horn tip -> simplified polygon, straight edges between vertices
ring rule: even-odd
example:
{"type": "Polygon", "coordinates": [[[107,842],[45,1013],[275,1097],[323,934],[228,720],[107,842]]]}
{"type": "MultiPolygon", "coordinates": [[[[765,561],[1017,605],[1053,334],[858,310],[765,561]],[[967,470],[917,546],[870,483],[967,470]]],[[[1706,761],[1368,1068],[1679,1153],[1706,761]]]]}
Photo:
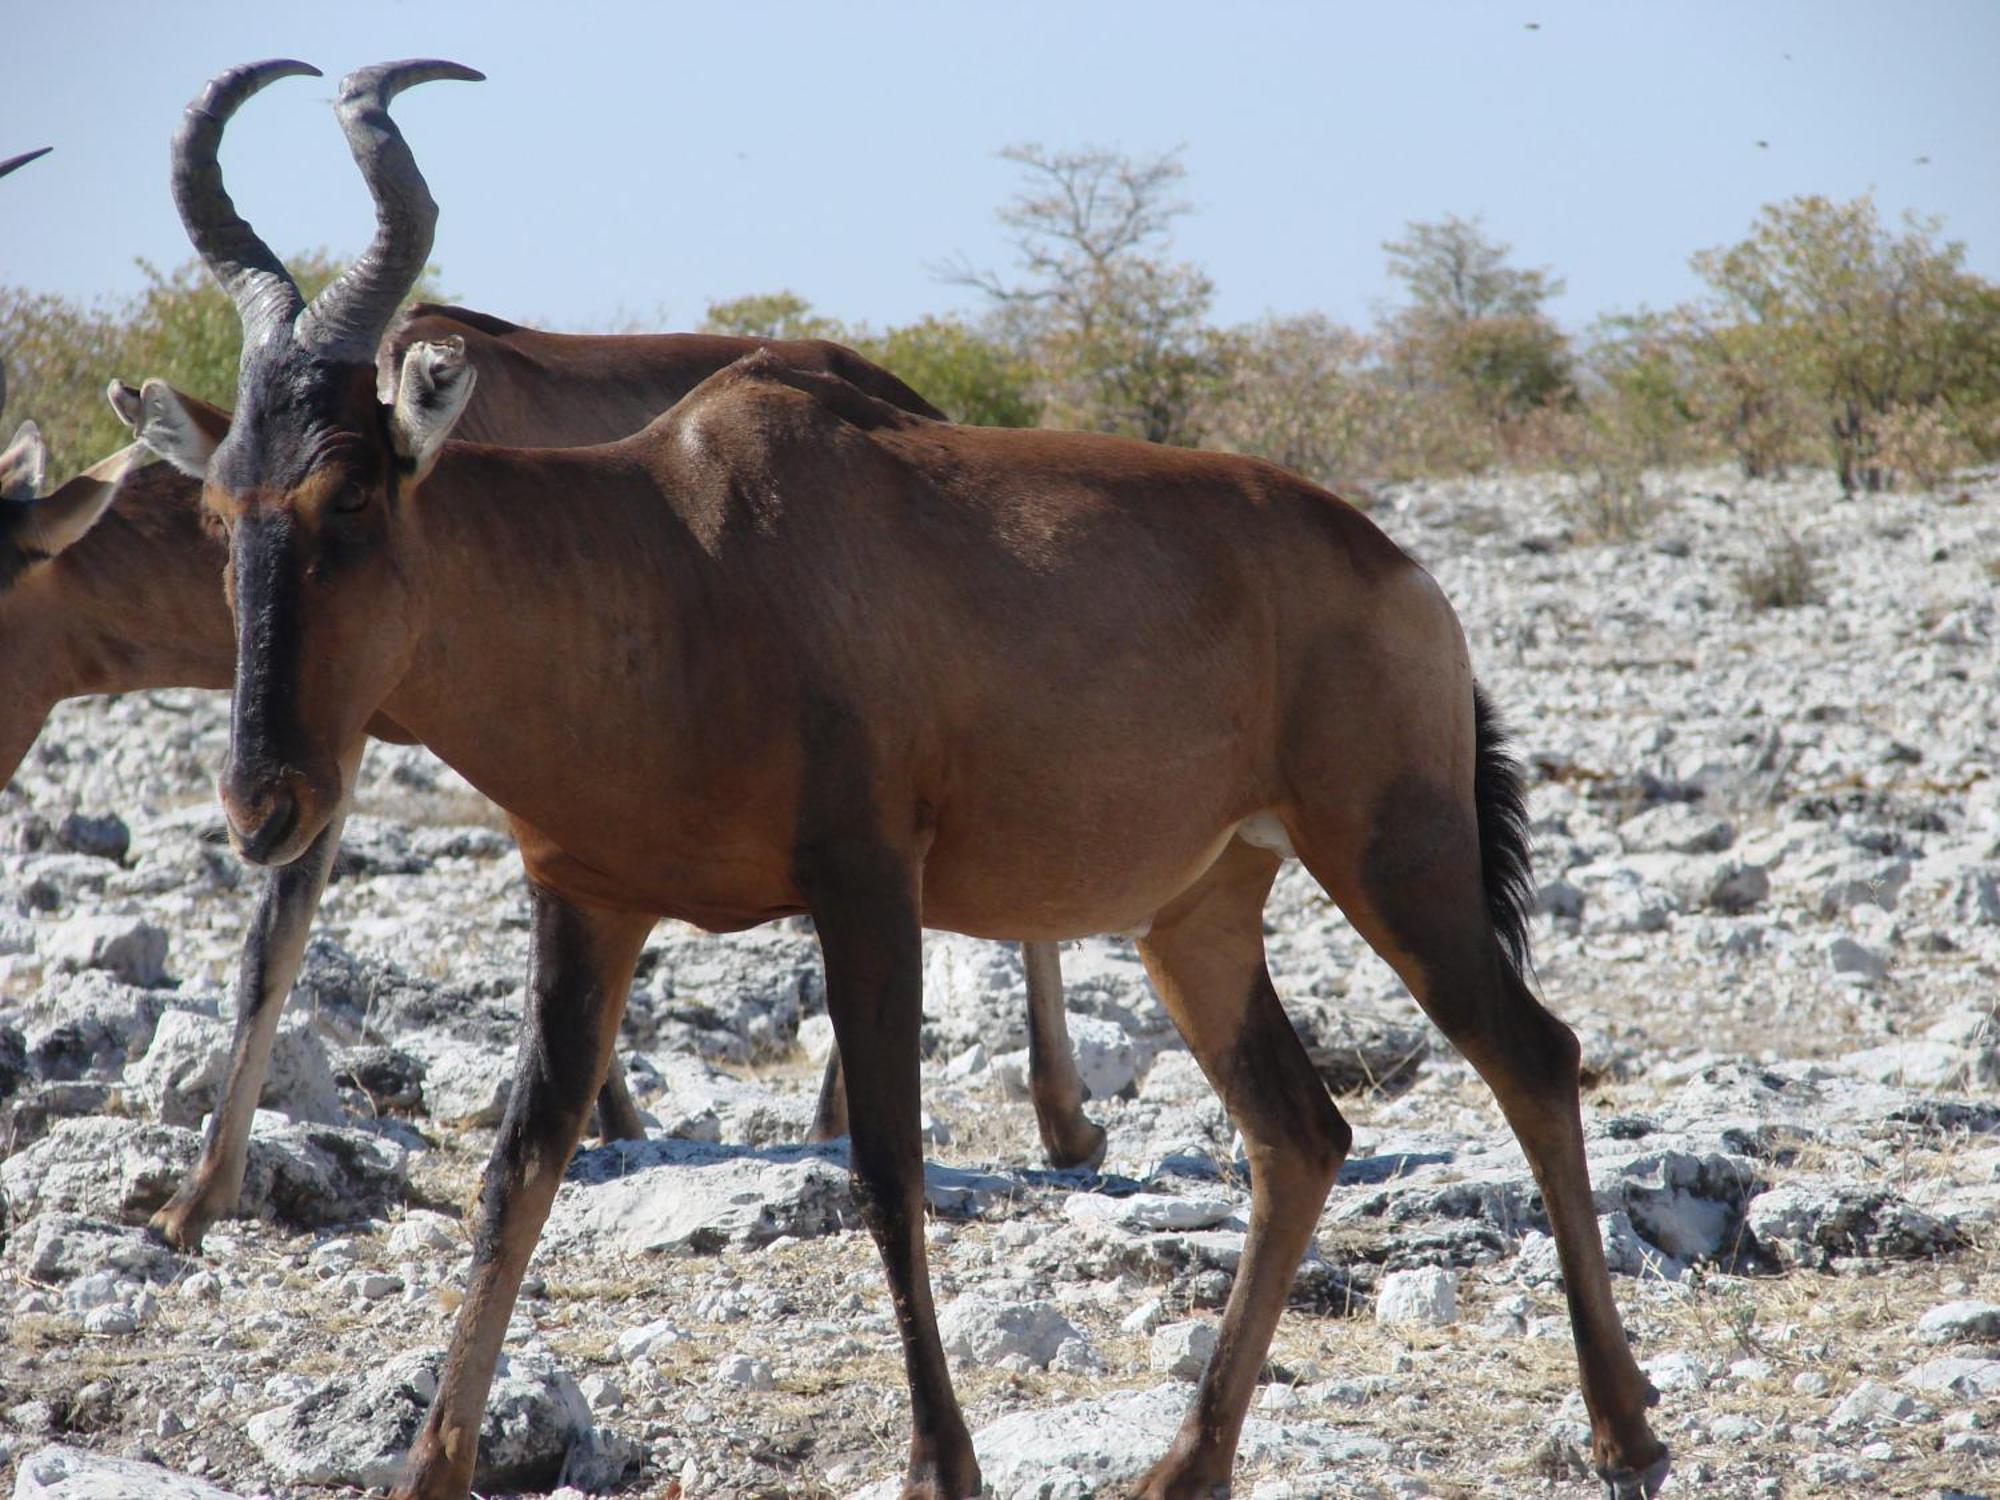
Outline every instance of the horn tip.
{"type": "Polygon", "coordinates": [[[341,103],[349,104],[377,95],[384,103],[402,90],[419,83],[442,80],[484,82],[486,74],[468,66],[442,59],[410,59],[402,61],[377,64],[355,70],[344,77],[340,84],[341,103]]]}
{"type": "Polygon", "coordinates": [[[44,146],[18,155],[0,162],[0,177],[14,170],[50,153],[54,147],[44,146]]]}
{"type": "Polygon", "coordinates": [[[322,70],[311,64],[298,59],[286,58],[274,58],[243,66],[230,72],[255,80],[258,87],[281,78],[298,76],[319,77],[324,76],[322,70]]]}

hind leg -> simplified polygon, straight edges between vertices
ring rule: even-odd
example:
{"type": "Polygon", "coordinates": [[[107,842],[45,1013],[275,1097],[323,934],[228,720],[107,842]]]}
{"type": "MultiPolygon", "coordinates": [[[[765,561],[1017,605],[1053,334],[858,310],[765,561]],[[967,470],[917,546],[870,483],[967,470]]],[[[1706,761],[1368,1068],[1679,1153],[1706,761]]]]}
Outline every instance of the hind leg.
{"type": "Polygon", "coordinates": [[[608,1065],[595,1105],[595,1122],[599,1137],[606,1142],[625,1140],[641,1141],[646,1138],[645,1127],[629,1089],[629,1085],[623,1065],[614,1053],[608,1065]]]}
{"type": "Polygon", "coordinates": [[[1081,1109],[1086,1091],[1077,1068],[1067,1029],[1058,944],[1048,941],[1031,941],[1020,944],[1028,999],[1030,1088],[1046,1158],[1054,1168],[1097,1167],[1104,1158],[1107,1142],[1105,1129],[1091,1120],[1081,1109]]]}
{"type": "Polygon", "coordinates": [[[1352,1137],[1272,990],[1262,946],[1262,907],[1280,863],[1274,855],[1235,840],[1196,885],[1159,913],[1138,947],[1154,986],[1247,1143],[1253,1200],[1244,1251],[1218,1333],[1217,1348],[1202,1376],[1193,1404],[1166,1456],[1142,1480],[1139,1494],[1169,1500],[1226,1493],[1244,1415],[1295,1274],[1352,1137]]]}
{"type": "Polygon", "coordinates": [[[1573,1032],[1535,1000],[1502,950],[1486,907],[1477,816],[1470,796],[1408,772],[1372,798],[1362,821],[1327,819],[1315,826],[1309,810],[1293,834],[1300,856],[1375,950],[1394,967],[1425,1011],[1487,1082],[1525,1153],[1543,1197],[1558,1247],[1598,1469],[1618,1500],[1652,1495],[1665,1478],[1668,1456],[1644,1417],[1658,1396],[1636,1366],[1620,1322],[1598,1230],[1585,1157],[1578,1084],[1579,1047],[1573,1032]]]}

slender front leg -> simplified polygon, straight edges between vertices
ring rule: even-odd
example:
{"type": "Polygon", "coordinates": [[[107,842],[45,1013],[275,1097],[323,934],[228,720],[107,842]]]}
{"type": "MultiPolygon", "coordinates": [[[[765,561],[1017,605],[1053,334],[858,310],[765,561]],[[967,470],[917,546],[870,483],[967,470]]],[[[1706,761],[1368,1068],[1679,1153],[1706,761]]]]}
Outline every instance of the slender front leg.
{"type": "Polygon", "coordinates": [[[978,1492],[981,1481],[967,1428],[953,1392],[936,1323],[928,1278],[923,1231],[923,1168],[919,1119],[919,1033],[922,962],[916,872],[889,849],[857,839],[801,851],[799,875],[817,926],[825,963],[829,1010],[846,1070],[854,1195],[884,1260],[905,1354],[914,1423],[904,1494],[924,1500],[957,1500],[978,1492]]]}
{"type": "Polygon", "coordinates": [[[579,907],[535,885],[530,971],[513,1088],[484,1177],[466,1294],[459,1311],[442,1381],[393,1494],[399,1500],[462,1500],[473,1478],[484,1405],[520,1282],[613,1050],[627,989],[652,919],[579,907]]]}
{"type": "Polygon", "coordinates": [[[1028,999],[1030,1087],[1046,1158],[1055,1167],[1097,1166],[1103,1160],[1107,1143],[1106,1132],[1082,1112],[1085,1092],[1068,1035],[1058,944],[1044,940],[1021,943],[1028,999]]]}
{"type": "Polygon", "coordinates": [[[186,1253],[198,1253],[207,1228],[216,1220],[231,1215],[238,1205],[247,1162],[247,1146],[283,1008],[302,962],[303,951],[337,851],[346,809],[342,806],[297,861],[269,871],[246,937],[237,973],[235,1026],[230,1065],[222,1094],[212,1112],[199,1160],[172,1199],[152,1216],[151,1231],[186,1253]]]}

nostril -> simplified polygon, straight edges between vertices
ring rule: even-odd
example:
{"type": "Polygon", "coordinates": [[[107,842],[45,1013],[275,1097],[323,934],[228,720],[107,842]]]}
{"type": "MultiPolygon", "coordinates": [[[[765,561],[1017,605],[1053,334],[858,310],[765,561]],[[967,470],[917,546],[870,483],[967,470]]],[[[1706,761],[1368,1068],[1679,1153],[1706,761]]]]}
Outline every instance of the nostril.
{"type": "Polygon", "coordinates": [[[225,812],[237,850],[247,859],[259,861],[282,843],[296,824],[299,814],[298,798],[291,788],[266,782],[252,784],[233,775],[226,775],[220,790],[225,812]]]}
{"type": "Polygon", "coordinates": [[[265,809],[261,820],[253,826],[247,825],[239,828],[239,846],[244,857],[260,864],[287,840],[296,824],[299,811],[297,799],[288,794],[266,798],[265,809]]]}

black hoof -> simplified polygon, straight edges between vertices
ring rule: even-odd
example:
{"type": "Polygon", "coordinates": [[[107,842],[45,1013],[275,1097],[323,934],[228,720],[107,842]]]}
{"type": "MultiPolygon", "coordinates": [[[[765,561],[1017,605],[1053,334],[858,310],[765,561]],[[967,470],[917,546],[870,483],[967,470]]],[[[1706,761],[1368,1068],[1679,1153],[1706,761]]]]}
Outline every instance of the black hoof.
{"type": "Polygon", "coordinates": [[[1670,1454],[1663,1451],[1657,1459],[1642,1471],[1626,1469],[1598,1472],[1606,1485],[1606,1500],[1653,1500],[1663,1489],[1670,1470],[1670,1454]]]}

